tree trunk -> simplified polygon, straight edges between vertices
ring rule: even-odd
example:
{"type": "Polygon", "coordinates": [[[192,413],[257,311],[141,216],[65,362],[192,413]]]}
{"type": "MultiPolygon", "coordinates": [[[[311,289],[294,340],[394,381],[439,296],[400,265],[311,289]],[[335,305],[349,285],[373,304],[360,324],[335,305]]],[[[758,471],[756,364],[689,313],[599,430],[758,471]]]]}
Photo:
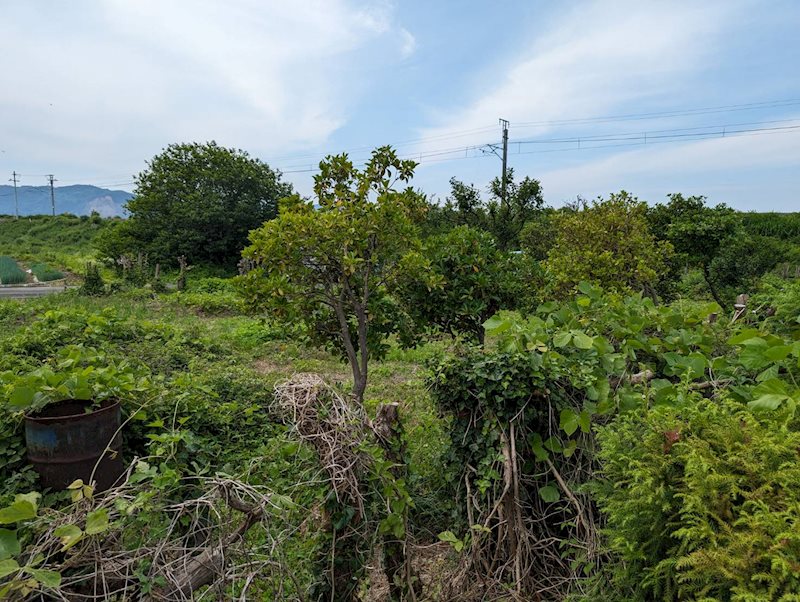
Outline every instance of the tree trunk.
{"type": "MultiPolygon", "coordinates": [[[[400,602],[407,599],[407,594],[412,593],[412,600],[422,593],[419,580],[411,573],[406,554],[406,536],[401,540],[395,537],[390,533],[383,535],[383,558],[384,568],[389,585],[390,599],[394,602],[400,602]]],[[[391,472],[396,479],[401,480],[407,479],[407,466],[405,462],[405,446],[397,403],[380,404],[373,426],[374,431],[380,445],[384,450],[386,458],[392,462],[391,472]]],[[[404,524],[407,529],[407,508],[404,512],[404,524]]]]}
{"type": "Polygon", "coordinates": [[[712,281],[709,270],[708,265],[704,263],[703,268],[703,272],[704,278],[714,299],[721,307],[725,307],[724,303],[717,291],[712,281]]]}

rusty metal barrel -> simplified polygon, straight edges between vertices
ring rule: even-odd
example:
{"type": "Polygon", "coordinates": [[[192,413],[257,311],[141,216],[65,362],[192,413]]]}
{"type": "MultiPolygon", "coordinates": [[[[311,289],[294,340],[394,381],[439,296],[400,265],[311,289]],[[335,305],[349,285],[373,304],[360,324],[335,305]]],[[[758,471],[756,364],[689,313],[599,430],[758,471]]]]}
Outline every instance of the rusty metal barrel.
{"type": "Polygon", "coordinates": [[[67,400],[49,406],[37,414],[25,417],[25,430],[28,459],[40,476],[42,486],[58,490],[65,489],[78,478],[88,485],[93,472],[97,491],[104,491],[116,483],[124,470],[122,459],[121,411],[119,401],[104,401],[98,409],[87,412],[87,401],[67,400]]]}

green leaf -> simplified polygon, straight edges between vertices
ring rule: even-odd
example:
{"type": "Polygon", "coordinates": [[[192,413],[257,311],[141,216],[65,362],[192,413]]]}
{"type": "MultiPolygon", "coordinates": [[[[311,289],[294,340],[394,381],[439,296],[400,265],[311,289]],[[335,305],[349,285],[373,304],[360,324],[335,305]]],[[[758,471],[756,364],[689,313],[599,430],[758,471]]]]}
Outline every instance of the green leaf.
{"type": "Polygon", "coordinates": [[[537,459],[541,461],[546,461],[549,457],[549,453],[544,447],[542,438],[540,434],[534,433],[530,440],[530,444],[533,452],[537,459]]]}
{"type": "Polygon", "coordinates": [[[13,391],[9,399],[9,405],[16,408],[26,408],[32,404],[34,397],[34,390],[29,387],[16,387],[13,391]]]}
{"type": "Polygon", "coordinates": [[[560,428],[566,432],[570,437],[579,427],[579,416],[572,410],[567,408],[560,411],[560,428]]]}
{"type": "Polygon", "coordinates": [[[58,572],[50,570],[36,569],[25,566],[24,571],[29,574],[40,583],[46,587],[55,589],[59,587],[61,583],[61,574],[58,572]]]}
{"type": "Polygon", "coordinates": [[[438,539],[444,542],[450,543],[457,552],[461,552],[464,546],[464,542],[456,536],[453,532],[449,531],[445,531],[438,534],[438,539]]]}
{"type": "Polygon", "coordinates": [[[499,334],[508,330],[512,325],[511,321],[496,315],[490,318],[483,323],[483,326],[486,331],[492,334],[499,334]]]}
{"type": "Polygon", "coordinates": [[[83,536],[83,532],[78,526],[71,524],[63,525],[54,530],[54,535],[59,538],[62,544],[62,551],[65,551],[75,545],[83,536]]]}
{"type": "Polygon", "coordinates": [[[581,431],[586,434],[590,433],[591,419],[591,414],[586,410],[582,410],[578,418],[578,421],[581,431]]]}
{"type": "Polygon", "coordinates": [[[582,331],[573,331],[573,342],[575,346],[579,349],[589,349],[592,347],[594,340],[593,338],[582,331]]]}
{"type": "Polygon", "coordinates": [[[776,410],[784,402],[790,398],[786,395],[776,394],[766,394],[748,403],[748,407],[753,410],[776,410]]]}
{"type": "Polygon", "coordinates": [[[729,339],[728,342],[729,345],[738,345],[750,340],[759,336],[759,331],[755,329],[747,329],[734,336],[729,339]]]}
{"type": "Polygon", "coordinates": [[[36,508],[29,500],[19,499],[12,504],[4,508],[0,509],[0,524],[9,524],[31,519],[36,516],[36,508]]]}
{"type": "Polygon", "coordinates": [[[105,532],[108,528],[109,522],[109,518],[108,511],[104,508],[100,508],[91,512],[87,516],[85,531],[87,535],[93,535],[105,532]]]}
{"type": "Polygon", "coordinates": [[[21,549],[17,536],[16,531],[0,528],[0,560],[5,560],[12,556],[16,556],[20,553],[21,549]]]}
{"type": "Polygon", "coordinates": [[[764,356],[774,361],[780,361],[788,357],[792,351],[793,347],[790,345],[777,345],[779,346],[770,347],[764,351],[764,356]]]}
{"type": "Polygon", "coordinates": [[[567,346],[572,338],[572,333],[568,331],[561,331],[556,334],[553,338],[553,345],[560,348],[567,346]]]}
{"type": "Polygon", "coordinates": [[[15,560],[11,559],[4,560],[0,560],[0,579],[7,577],[7,576],[17,572],[20,568],[18,564],[15,560]]]}
{"type": "Polygon", "coordinates": [[[554,503],[560,501],[560,491],[555,487],[550,485],[539,488],[538,492],[541,499],[547,503],[554,503]]]}

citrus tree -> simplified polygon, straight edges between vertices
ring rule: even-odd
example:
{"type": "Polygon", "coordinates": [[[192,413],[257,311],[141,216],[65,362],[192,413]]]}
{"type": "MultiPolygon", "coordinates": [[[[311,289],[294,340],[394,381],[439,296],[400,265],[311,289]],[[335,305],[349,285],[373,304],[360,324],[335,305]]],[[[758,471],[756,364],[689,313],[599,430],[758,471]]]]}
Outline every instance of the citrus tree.
{"type": "Polygon", "coordinates": [[[281,200],[278,217],[250,233],[251,245],[244,250],[244,257],[254,268],[241,278],[242,291],[251,306],[262,308],[282,319],[303,322],[315,343],[338,350],[349,361],[354,381],[353,394],[361,402],[367,384],[368,358],[386,353],[386,337],[403,329],[403,316],[387,290],[396,275],[403,256],[418,245],[417,225],[424,212],[424,197],[410,187],[397,191],[395,184],[410,182],[417,163],[399,159],[390,146],[375,149],[364,169],[356,168],[346,154],[326,158],[320,165],[320,174],[315,176],[314,199],[307,200],[295,195],[281,200]]]}
{"type": "Polygon", "coordinates": [[[561,213],[555,217],[556,236],[554,245],[548,255],[546,265],[556,291],[562,294],[574,291],[580,282],[585,281],[600,284],[607,290],[622,292],[640,291],[654,297],[655,286],[665,269],[667,260],[672,254],[672,247],[669,242],[657,240],[650,231],[647,220],[647,205],[624,191],[610,195],[607,200],[599,199],[590,204],[584,203],[580,210],[561,213]]]}

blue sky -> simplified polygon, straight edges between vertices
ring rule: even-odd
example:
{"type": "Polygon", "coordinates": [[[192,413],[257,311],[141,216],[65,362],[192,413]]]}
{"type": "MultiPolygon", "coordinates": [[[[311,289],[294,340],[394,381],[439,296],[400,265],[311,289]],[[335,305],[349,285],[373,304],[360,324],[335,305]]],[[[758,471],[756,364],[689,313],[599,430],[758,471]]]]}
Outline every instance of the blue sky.
{"type": "Polygon", "coordinates": [[[304,195],[311,192],[314,167],[325,154],[346,151],[361,161],[375,145],[397,144],[400,153],[420,159],[415,185],[434,197],[445,198],[452,176],[483,187],[500,172],[500,160],[481,145],[500,142],[499,117],[511,121],[509,165],[519,174],[541,179],[547,202],[556,206],[580,196],[588,199],[625,189],[652,203],[674,191],[705,196],[747,210],[800,210],[800,126],[800,89],[800,1],[499,1],[378,1],[160,0],[35,0],[6,3],[0,27],[0,175],[22,172],[22,184],[44,185],[42,174],[54,173],[62,184],[85,183],[131,190],[132,176],[145,167],[145,161],[171,142],[212,140],[243,149],[277,167],[304,195]]]}

